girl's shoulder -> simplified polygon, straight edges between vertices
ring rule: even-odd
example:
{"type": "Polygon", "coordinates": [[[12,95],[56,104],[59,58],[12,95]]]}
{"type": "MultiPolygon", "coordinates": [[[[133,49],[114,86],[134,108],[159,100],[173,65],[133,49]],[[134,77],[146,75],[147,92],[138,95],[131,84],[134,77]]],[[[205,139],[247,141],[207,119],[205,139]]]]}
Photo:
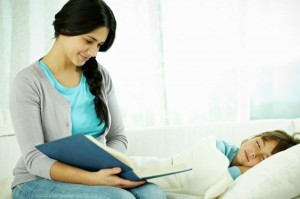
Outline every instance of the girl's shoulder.
{"type": "Polygon", "coordinates": [[[229,154],[233,154],[237,153],[237,152],[239,148],[235,145],[227,141],[219,139],[216,139],[216,146],[224,155],[228,156],[229,154]]]}

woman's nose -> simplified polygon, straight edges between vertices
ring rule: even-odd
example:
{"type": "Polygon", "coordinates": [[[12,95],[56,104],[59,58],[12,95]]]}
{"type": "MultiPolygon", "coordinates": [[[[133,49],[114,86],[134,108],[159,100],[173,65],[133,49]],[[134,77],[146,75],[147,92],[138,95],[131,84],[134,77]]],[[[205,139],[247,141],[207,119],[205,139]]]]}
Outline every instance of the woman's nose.
{"type": "Polygon", "coordinates": [[[88,49],[88,53],[89,53],[91,57],[96,57],[98,50],[98,48],[91,47],[88,49]]]}

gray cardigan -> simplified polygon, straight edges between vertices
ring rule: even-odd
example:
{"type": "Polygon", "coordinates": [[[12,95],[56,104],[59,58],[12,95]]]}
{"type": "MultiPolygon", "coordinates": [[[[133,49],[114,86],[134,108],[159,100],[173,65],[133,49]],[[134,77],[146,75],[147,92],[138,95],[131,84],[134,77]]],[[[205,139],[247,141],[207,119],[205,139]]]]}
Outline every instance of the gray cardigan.
{"type": "MultiPolygon", "coordinates": [[[[11,187],[13,187],[21,183],[41,178],[50,179],[50,169],[52,165],[56,160],[49,158],[37,150],[35,146],[42,143],[51,141],[60,138],[71,135],[72,123],[70,113],[70,103],[52,86],[39,65],[38,60],[36,62],[19,72],[12,85],[10,97],[10,109],[13,125],[22,155],[17,164],[14,170],[14,179],[11,187]]],[[[120,113],[118,104],[114,92],[112,81],[106,69],[99,64],[99,69],[103,76],[103,89],[100,97],[102,98],[107,106],[109,114],[108,116],[109,120],[106,130],[101,136],[96,139],[102,142],[106,142],[108,146],[125,153],[127,146],[127,140],[125,135],[123,122],[120,113]]]]}

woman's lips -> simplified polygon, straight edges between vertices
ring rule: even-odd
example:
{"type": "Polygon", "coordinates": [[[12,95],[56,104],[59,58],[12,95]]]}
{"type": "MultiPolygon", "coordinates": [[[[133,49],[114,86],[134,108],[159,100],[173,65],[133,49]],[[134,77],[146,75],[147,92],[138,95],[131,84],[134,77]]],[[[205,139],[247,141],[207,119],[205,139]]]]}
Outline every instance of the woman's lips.
{"type": "Polygon", "coordinates": [[[90,57],[82,55],[81,53],[80,55],[85,61],[89,60],[90,57]]]}

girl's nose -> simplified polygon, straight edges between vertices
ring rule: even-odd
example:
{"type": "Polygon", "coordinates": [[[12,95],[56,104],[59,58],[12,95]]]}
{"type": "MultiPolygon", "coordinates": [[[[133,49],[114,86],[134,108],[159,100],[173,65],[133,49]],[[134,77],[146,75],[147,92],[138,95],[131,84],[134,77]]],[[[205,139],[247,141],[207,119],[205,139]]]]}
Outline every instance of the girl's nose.
{"type": "Polygon", "coordinates": [[[255,152],[252,150],[250,152],[250,156],[253,158],[257,157],[256,156],[255,152]]]}

